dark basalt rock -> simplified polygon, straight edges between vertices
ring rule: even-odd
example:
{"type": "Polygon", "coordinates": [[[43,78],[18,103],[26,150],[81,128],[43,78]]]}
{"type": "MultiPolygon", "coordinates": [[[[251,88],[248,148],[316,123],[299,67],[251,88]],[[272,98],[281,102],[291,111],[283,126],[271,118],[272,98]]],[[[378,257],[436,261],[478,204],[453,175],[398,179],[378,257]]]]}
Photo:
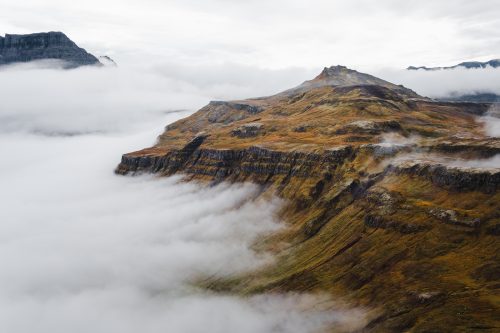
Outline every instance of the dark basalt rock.
{"type": "Polygon", "coordinates": [[[200,111],[206,114],[207,120],[211,123],[222,123],[227,124],[236,121],[244,119],[249,116],[257,114],[264,110],[263,108],[258,106],[247,104],[235,102],[217,101],[211,101],[207,106],[203,107],[200,111]]]}
{"type": "Polygon", "coordinates": [[[376,157],[385,157],[394,156],[399,153],[404,151],[409,152],[416,146],[412,144],[386,144],[382,143],[380,144],[369,144],[361,145],[360,147],[362,151],[366,151],[372,154],[376,157]]]}
{"type": "Polygon", "coordinates": [[[237,137],[242,138],[254,137],[261,133],[263,126],[261,123],[250,123],[240,126],[232,131],[232,135],[237,137]]]}
{"type": "Polygon", "coordinates": [[[252,105],[241,103],[234,102],[220,101],[212,101],[208,104],[211,106],[222,106],[238,110],[247,112],[251,114],[256,114],[264,110],[260,107],[252,105]]]}
{"type": "Polygon", "coordinates": [[[402,127],[400,123],[396,121],[379,121],[361,120],[359,121],[355,121],[345,125],[341,128],[336,131],[336,134],[345,134],[349,133],[360,134],[370,134],[374,135],[383,133],[384,132],[391,132],[402,131],[402,127]]]}
{"type": "Polygon", "coordinates": [[[500,153],[500,138],[492,138],[477,140],[471,140],[456,138],[452,140],[448,140],[425,146],[422,147],[431,151],[440,152],[452,154],[468,154],[469,156],[473,156],[477,158],[487,158],[492,157],[500,153]]]}
{"type": "Polygon", "coordinates": [[[437,106],[441,106],[458,107],[464,112],[478,116],[482,116],[486,114],[493,104],[489,103],[480,103],[461,101],[452,102],[448,101],[435,101],[431,102],[427,101],[418,101],[417,103],[421,105],[431,105],[430,103],[437,106]]]}
{"type": "Polygon", "coordinates": [[[62,60],[66,62],[66,68],[70,68],[87,65],[102,65],[97,58],[83,49],[79,47],[62,32],[49,32],[45,33],[37,33],[24,35],[6,34],[5,37],[0,37],[0,65],[4,65],[21,62],[30,62],[30,61],[51,59],[62,60]]]}
{"type": "Polygon", "coordinates": [[[390,165],[385,172],[394,172],[398,174],[405,174],[424,177],[437,186],[449,189],[455,191],[481,191],[487,193],[494,193],[500,186],[500,169],[481,169],[469,168],[449,167],[439,164],[416,163],[410,162],[404,162],[396,165],[390,165]]]}
{"type": "Polygon", "coordinates": [[[500,224],[497,224],[490,226],[486,229],[486,233],[490,235],[499,236],[500,236],[500,224]]]}
{"type": "Polygon", "coordinates": [[[231,150],[194,148],[196,139],[196,144],[200,144],[201,138],[195,139],[181,150],[173,150],[162,156],[154,155],[136,156],[123,154],[121,162],[115,171],[119,174],[142,172],[162,173],[170,175],[180,171],[184,173],[211,176],[219,181],[232,175],[262,175],[268,177],[275,175],[286,175],[296,177],[309,177],[318,172],[318,166],[340,164],[353,155],[353,149],[349,146],[340,146],[326,151],[322,154],[298,152],[281,152],[258,147],[251,147],[239,150],[231,150]]]}

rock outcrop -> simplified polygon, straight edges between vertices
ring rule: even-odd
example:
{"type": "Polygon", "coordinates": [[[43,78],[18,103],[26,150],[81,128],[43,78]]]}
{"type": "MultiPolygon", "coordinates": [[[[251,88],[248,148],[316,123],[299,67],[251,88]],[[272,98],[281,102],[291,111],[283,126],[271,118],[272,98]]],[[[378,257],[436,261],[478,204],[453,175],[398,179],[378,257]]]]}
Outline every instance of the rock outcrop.
{"type": "Polygon", "coordinates": [[[38,33],[22,35],[6,34],[5,37],[0,37],[0,65],[5,65],[15,63],[52,59],[64,61],[66,63],[65,68],[72,68],[87,65],[102,65],[97,58],[83,49],[79,47],[62,32],[48,32],[44,33],[38,33]]]}
{"type": "Polygon", "coordinates": [[[488,193],[495,193],[500,187],[500,168],[480,168],[458,167],[452,167],[440,164],[406,161],[393,166],[389,166],[388,171],[393,172],[424,177],[436,185],[442,187],[455,191],[482,191],[488,193]]]}

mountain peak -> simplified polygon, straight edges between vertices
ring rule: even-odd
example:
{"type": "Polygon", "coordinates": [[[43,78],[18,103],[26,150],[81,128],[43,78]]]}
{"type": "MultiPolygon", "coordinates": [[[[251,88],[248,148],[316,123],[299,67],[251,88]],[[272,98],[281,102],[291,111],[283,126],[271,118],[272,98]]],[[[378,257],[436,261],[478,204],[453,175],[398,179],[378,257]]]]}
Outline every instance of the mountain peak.
{"type": "Polygon", "coordinates": [[[360,72],[341,65],[335,65],[337,66],[324,67],[320,74],[315,77],[314,79],[306,81],[297,87],[286,91],[288,93],[294,93],[309,90],[326,86],[338,87],[357,86],[380,86],[394,91],[407,97],[414,98],[422,98],[420,96],[410,89],[392,83],[376,77],[372,75],[360,72]]]}

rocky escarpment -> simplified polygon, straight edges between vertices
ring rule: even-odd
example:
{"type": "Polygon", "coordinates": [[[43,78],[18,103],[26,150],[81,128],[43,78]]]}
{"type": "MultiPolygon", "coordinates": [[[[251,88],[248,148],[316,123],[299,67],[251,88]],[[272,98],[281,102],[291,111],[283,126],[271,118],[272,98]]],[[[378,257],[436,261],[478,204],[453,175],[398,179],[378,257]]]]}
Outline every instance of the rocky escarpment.
{"type": "Polygon", "coordinates": [[[326,150],[323,154],[298,152],[280,152],[254,146],[244,149],[229,150],[203,149],[198,149],[205,138],[197,137],[182,149],[178,150],[173,150],[162,156],[129,154],[122,157],[122,161],[117,168],[116,172],[122,174],[142,172],[159,173],[166,175],[172,175],[179,171],[188,174],[210,176],[216,181],[228,179],[246,178],[250,176],[263,176],[267,179],[279,175],[286,175],[290,177],[316,177],[328,166],[335,166],[354,156],[353,148],[349,146],[338,147],[334,149],[326,150]]]}
{"type": "Polygon", "coordinates": [[[387,171],[392,172],[423,177],[429,180],[435,185],[455,191],[469,191],[476,190],[488,193],[495,193],[500,187],[500,168],[484,168],[456,167],[439,164],[406,161],[398,164],[389,166],[387,171]]]}
{"type": "Polygon", "coordinates": [[[253,182],[261,186],[260,198],[278,195],[285,203],[278,215],[289,227],[259,240],[256,249],[270,251],[276,255],[276,262],[259,270],[224,280],[205,279],[202,286],[217,291],[245,294],[288,291],[330,293],[350,305],[367,309],[368,322],[363,332],[470,332],[497,328],[500,324],[493,314],[498,313],[498,265],[500,218],[500,166],[494,165],[498,152],[498,140],[487,135],[476,117],[488,110],[488,105],[436,102],[416,96],[402,88],[344,68],[330,68],[302,88],[263,98],[226,102],[213,102],[191,116],[168,125],[155,146],[123,155],[116,172],[122,174],[154,173],[163,176],[182,174],[185,180],[195,180],[212,184],[222,182],[253,182]]]}
{"type": "Polygon", "coordinates": [[[28,62],[38,60],[52,59],[66,61],[66,68],[70,68],[87,65],[99,65],[101,64],[97,58],[83,49],[79,47],[62,32],[48,32],[44,33],[38,33],[22,35],[6,34],[5,37],[0,37],[0,65],[4,65],[21,62],[28,62]]]}

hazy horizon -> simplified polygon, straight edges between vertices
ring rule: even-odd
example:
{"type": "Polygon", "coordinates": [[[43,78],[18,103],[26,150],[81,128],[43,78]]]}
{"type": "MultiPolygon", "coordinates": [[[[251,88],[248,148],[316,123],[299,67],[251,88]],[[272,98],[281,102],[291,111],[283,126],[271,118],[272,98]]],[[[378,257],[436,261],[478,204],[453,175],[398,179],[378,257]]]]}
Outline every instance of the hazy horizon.
{"type": "Polygon", "coordinates": [[[9,0],[0,0],[0,33],[26,33],[48,31],[63,31],[78,44],[96,55],[109,55],[122,65],[134,65],[142,62],[200,66],[215,65],[244,65],[252,68],[269,69],[303,68],[317,70],[325,66],[340,64],[364,71],[405,68],[410,65],[445,66],[468,60],[487,60],[500,57],[500,39],[497,33],[500,23],[495,11],[498,4],[495,0],[465,1],[404,1],[385,0],[374,3],[366,0],[346,1],[331,1],[321,0],[309,2],[295,1],[236,1],[216,0],[204,1],[112,0],[72,3],[56,0],[40,2],[32,0],[14,3],[9,0]]]}

